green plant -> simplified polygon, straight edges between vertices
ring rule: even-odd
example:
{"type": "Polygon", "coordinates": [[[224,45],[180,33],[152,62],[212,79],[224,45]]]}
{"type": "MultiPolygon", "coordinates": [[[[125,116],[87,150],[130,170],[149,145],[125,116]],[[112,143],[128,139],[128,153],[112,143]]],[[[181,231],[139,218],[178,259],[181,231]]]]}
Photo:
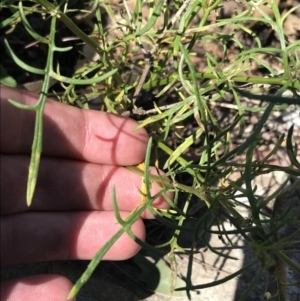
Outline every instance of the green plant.
{"type": "MultiPolygon", "coordinates": [[[[293,143],[293,127],[281,136],[263,160],[255,162],[253,154],[261,141],[261,132],[272,112],[285,109],[290,105],[300,105],[299,89],[300,41],[288,42],[284,34],[283,24],[288,15],[300,7],[295,7],[281,15],[276,2],[262,2],[262,6],[257,6],[255,1],[249,1],[250,8],[227,19],[216,18],[213,22],[209,19],[221,5],[221,1],[145,1],[126,2],[112,4],[108,1],[94,1],[91,11],[83,11],[80,16],[82,22],[90,22],[92,16],[96,18],[92,33],[86,34],[78,26],[79,12],[72,18],[73,11],[67,0],[53,4],[45,0],[35,0],[28,6],[12,1],[3,1],[0,7],[12,10],[10,17],[1,21],[1,28],[12,30],[20,22],[29,34],[37,41],[48,46],[46,68],[33,68],[17,57],[8,42],[4,40],[7,52],[20,67],[30,73],[41,75],[44,81],[39,102],[30,108],[10,100],[17,107],[36,111],[36,124],[29,171],[27,195],[27,205],[31,204],[37,178],[41,151],[43,110],[47,95],[50,90],[50,78],[55,79],[65,89],[58,98],[62,102],[84,108],[88,107],[88,101],[96,97],[101,99],[100,109],[108,112],[130,116],[139,120],[139,127],[146,127],[151,136],[143,169],[133,166],[127,168],[143,175],[145,185],[141,190],[141,204],[123,221],[119,214],[114,190],[112,196],[116,216],[122,228],[98,253],[70,293],[70,297],[74,296],[88,279],[107,251],[124,231],[150,252],[158,252],[159,248],[168,248],[171,271],[170,294],[174,293],[176,276],[175,251],[190,253],[190,265],[186,279],[186,286],[177,290],[186,290],[189,297],[191,290],[217,285],[241,274],[256,262],[260,262],[261,267],[240,300],[244,299],[266,269],[276,268],[276,260],[280,260],[300,274],[300,267],[287,256],[284,251],[288,243],[299,233],[298,229],[287,238],[276,240],[276,234],[285,223],[299,222],[292,218],[290,208],[278,218],[264,213],[264,209],[274,198],[281,199],[286,192],[282,192],[283,186],[261,201],[252,185],[252,179],[261,174],[282,171],[291,176],[300,177],[300,164],[297,158],[297,145],[293,143]],[[204,234],[200,229],[204,222],[208,233],[213,222],[221,225],[224,218],[229,220],[236,227],[235,233],[241,234],[257,255],[256,260],[235,273],[221,280],[203,285],[191,284],[191,268],[194,249],[185,250],[179,245],[177,237],[183,229],[194,233],[194,243],[204,238],[204,234]],[[102,59],[95,61],[88,61],[77,68],[72,78],[60,75],[59,66],[54,64],[55,52],[71,51],[71,47],[56,47],[57,21],[65,26],[79,39],[94,50],[102,59]],[[130,230],[132,224],[146,208],[155,215],[158,221],[173,229],[174,234],[170,240],[155,248],[137,239],[130,230]],[[149,194],[152,180],[160,180],[163,184],[160,195],[171,189],[175,195],[175,200],[167,199],[172,209],[158,212],[151,205],[156,197],[149,194]],[[252,29],[247,27],[247,22],[262,22],[269,25],[278,36],[280,48],[263,46],[259,37],[252,29]],[[236,112],[231,124],[226,126],[220,126],[213,110],[213,104],[220,105],[229,94],[234,100],[236,112]],[[232,134],[237,127],[242,134],[246,125],[248,112],[261,112],[260,119],[252,133],[237,147],[230,149],[232,134]],[[193,195],[197,198],[199,207],[206,206],[209,213],[200,218],[195,229],[183,227],[193,195]],[[42,36],[33,29],[27,17],[36,12],[51,19],[49,38],[42,36]],[[278,150],[285,138],[289,164],[285,167],[267,163],[278,150]],[[210,52],[205,50],[203,56],[195,51],[207,41],[222,47],[223,59],[216,59],[210,52]],[[145,110],[139,103],[141,92],[148,90],[153,91],[155,100],[151,108],[145,110]],[[269,71],[269,77],[244,75],[254,64],[269,71]],[[189,162],[184,155],[198,139],[202,140],[196,158],[189,162]],[[255,42],[255,47],[247,47],[235,35],[237,31],[250,35],[255,42]],[[151,176],[148,171],[151,163],[166,170],[166,176],[151,176]],[[259,85],[276,87],[276,92],[273,96],[267,92],[259,93],[259,85]],[[262,106],[248,106],[245,97],[262,101],[262,106]],[[189,123],[194,123],[192,134],[185,135],[181,129],[189,123]],[[245,218],[238,210],[242,206],[251,212],[251,218],[245,218]],[[177,146],[173,148],[167,143],[172,134],[178,139],[177,146]],[[78,85],[90,86],[83,98],[78,91],[78,85]],[[143,70],[139,75],[127,70],[132,64],[143,70]],[[110,17],[110,25],[114,30],[105,27],[103,11],[110,17]],[[230,44],[238,48],[233,59],[229,58],[230,44]],[[230,34],[222,32],[223,27],[230,24],[235,27],[230,34]],[[123,10],[119,20],[113,12],[119,4],[123,10]],[[194,62],[200,56],[206,67],[198,68],[194,62]],[[188,175],[192,180],[191,184],[182,183],[178,180],[188,175]],[[271,8],[274,19],[264,12],[263,6],[271,8]],[[239,179],[231,180],[231,175],[238,169],[240,173],[239,179]],[[247,198],[248,204],[239,203],[237,195],[247,198]],[[262,54],[272,58],[273,64],[261,58],[262,54]],[[184,195],[183,207],[179,206],[179,194],[184,195]],[[253,10],[257,11],[262,15],[253,17],[253,10]],[[196,16],[201,12],[200,21],[195,22],[196,16]],[[283,96],[286,91],[290,92],[290,97],[283,96]],[[278,73],[275,66],[283,71],[278,73]],[[146,15],[151,17],[145,21],[146,15]]],[[[279,295],[284,295],[281,291],[282,284],[278,278],[279,295]]],[[[219,234],[226,237],[228,233],[220,228],[219,234]]],[[[290,190],[296,189],[300,182],[299,178],[290,190]]],[[[211,251],[218,253],[207,243],[211,251]]]]}

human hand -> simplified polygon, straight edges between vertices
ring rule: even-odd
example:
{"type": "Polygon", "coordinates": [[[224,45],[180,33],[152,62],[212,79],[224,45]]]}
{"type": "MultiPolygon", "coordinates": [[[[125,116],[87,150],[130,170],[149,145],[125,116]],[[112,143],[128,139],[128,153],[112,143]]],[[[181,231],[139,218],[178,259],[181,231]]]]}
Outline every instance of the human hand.
{"type": "MultiPolygon", "coordinates": [[[[55,260],[92,259],[96,253],[120,228],[114,215],[112,203],[112,190],[115,186],[120,214],[124,217],[140,203],[141,197],[138,189],[141,185],[142,177],[121,166],[135,165],[143,161],[147,144],[148,136],[144,129],[133,131],[137,124],[133,120],[102,112],[82,110],[50,100],[47,101],[44,113],[43,152],[36,189],[32,205],[28,208],[25,200],[28,170],[35,117],[35,113],[31,111],[21,110],[11,105],[6,99],[11,99],[31,105],[37,102],[37,95],[1,86],[1,237],[1,266],[33,262],[55,260]]],[[[1,300],[49,300],[54,301],[65,300],[72,286],[69,280],[59,275],[38,275],[1,283],[1,300]]],[[[132,257],[140,249],[139,245],[124,234],[107,253],[104,260],[122,260],[132,257]]],[[[142,240],[146,236],[143,222],[139,218],[132,227],[133,233],[142,240]]],[[[153,204],[158,208],[168,208],[167,202],[160,196],[153,204]]],[[[152,194],[158,193],[159,184],[152,186],[152,194]]],[[[151,213],[144,211],[142,218],[152,218],[151,213]]]]}

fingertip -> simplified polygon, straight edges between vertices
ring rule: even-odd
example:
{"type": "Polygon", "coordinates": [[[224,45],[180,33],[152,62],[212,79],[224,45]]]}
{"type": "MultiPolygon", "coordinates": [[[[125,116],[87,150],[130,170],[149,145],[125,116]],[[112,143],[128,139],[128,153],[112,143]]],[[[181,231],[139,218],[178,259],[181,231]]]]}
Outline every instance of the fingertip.
{"type": "MultiPolygon", "coordinates": [[[[125,232],[118,239],[115,235],[120,231],[122,227],[118,222],[115,216],[114,212],[103,212],[90,212],[87,216],[82,218],[82,222],[79,231],[73,230],[75,236],[72,238],[73,244],[71,245],[69,257],[71,259],[78,259],[89,260],[93,258],[101,248],[112,239],[116,238],[116,241],[113,241],[111,246],[105,254],[103,258],[105,260],[123,260],[128,259],[135,255],[141,248],[139,244],[125,232]]],[[[134,221],[130,229],[134,236],[141,240],[145,240],[145,226],[140,218],[134,221]]],[[[119,214],[124,221],[129,213],[124,211],[119,214]]]]}
{"type": "MultiPolygon", "coordinates": [[[[70,280],[62,276],[58,275],[35,275],[1,282],[1,296],[0,300],[18,301],[22,300],[31,301],[41,300],[46,301],[66,301],[69,293],[73,285],[70,280]]],[[[75,298],[69,300],[74,301],[75,298]]]]}

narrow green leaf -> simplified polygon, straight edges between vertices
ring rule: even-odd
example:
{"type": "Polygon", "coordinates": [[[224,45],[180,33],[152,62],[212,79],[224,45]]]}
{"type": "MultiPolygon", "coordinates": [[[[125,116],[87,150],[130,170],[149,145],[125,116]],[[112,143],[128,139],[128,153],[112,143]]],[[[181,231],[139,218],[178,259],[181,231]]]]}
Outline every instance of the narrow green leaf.
{"type": "Polygon", "coordinates": [[[252,134],[246,139],[246,141],[236,148],[225,155],[216,162],[213,165],[213,167],[221,164],[225,162],[226,162],[227,159],[236,154],[237,155],[241,154],[242,152],[246,150],[249,146],[258,136],[260,134],[263,127],[270,114],[272,111],[275,104],[271,103],[270,103],[265,111],[262,116],[260,120],[252,134]]]}
{"type": "Polygon", "coordinates": [[[175,290],[197,290],[215,286],[222,284],[228,281],[245,272],[246,271],[258,261],[254,260],[244,267],[238,271],[222,279],[218,280],[208,283],[200,285],[192,285],[188,287],[182,287],[175,290]]]}
{"type": "Polygon", "coordinates": [[[23,69],[27,71],[32,73],[41,75],[45,75],[45,70],[40,69],[30,66],[22,61],[15,55],[8,42],[5,38],[4,41],[4,43],[7,49],[7,50],[12,58],[18,66],[19,66],[23,69]]]}
{"type": "Polygon", "coordinates": [[[242,295],[239,299],[238,301],[244,301],[249,299],[249,296],[250,292],[254,290],[255,286],[259,280],[261,276],[264,271],[264,269],[263,267],[259,267],[259,269],[255,276],[251,281],[251,282],[248,286],[246,290],[245,289],[242,295]]]}
{"type": "Polygon", "coordinates": [[[34,110],[36,109],[37,105],[30,106],[28,105],[23,104],[11,99],[8,99],[8,103],[9,102],[16,107],[20,109],[27,110],[34,110]]]}
{"type": "Polygon", "coordinates": [[[21,19],[23,24],[26,29],[27,32],[37,41],[45,44],[49,44],[49,40],[45,38],[40,35],[35,31],[34,31],[32,27],[28,21],[25,15],[23,10],[23,6],[22,1],[19,1],[19,10],[21,19]]]}
{"type": "Polygon", "coordinates": [[[13,77],[8,75],[6,70],[2,65],[1,63],[0,66],[0,83],[7,86],[11,87],[15,87],[17,86],[17,82],[16,81],[13,77]]]}
{"type": "Polygon", "coordinates": [[[294,125],[292,125],[289,130],[288,132],[286,144],[287,153],[290,160],[293,165],[299,169],[300,169],[300,164],[296,157],[293,149],[292,140],[293,131],[294,125]]]}
{"type": "Polygon", "coordinates": [[[259,220],[258,216],[259,212],[257,212],[257,201],[254,195],[252,184],[253,177],[252,172],[252,166],[253,150],[254,152],[256,145],[260,141],[257,140],[253,141],[251,145],[249,145],[246,155],[245,174],[245,182],[247,194],[247,198],[250,204],[250,206],[254,215],[254,218],[256,218],[259,220]]]}
{"type": "Polygon", "coordinates": [[[142,35],[151,29],[157,20],[161,13],[161,10],[164,4],[164,0],[159,0],[157,4],[156,3],[155,8],[153,12],[153,13],[150,18],[146,25],[139,31],[135,34],[138,37],[142,35]]]}
{"type": "Polygon", "coordinates": [[[273,95],[256,95],[236,88],[234,89],[237,91],[242,95],[247,97],[251,99],[255,99],[263,101],[267,101],[273,103],[287,104],[291,105],[292,104],[296,105],[300,105],[300,97],[294,98],[285,97],[273,95]]]}
{"type": "Polygon", "coordinates": [[[53,72],[52,74],[51,74],[53,78],[60,82],[62,82],[75,85],[85,85],[97,83],[102,81],[106,79],[115,74],[118,70],[117,68],[116,68],[98,77],[91,78],[89,79],[81,79],[69,78],[59,75],[58,74],[53,72]]]}
{"type": "Polygon", "coordinates": [[[195,140],[199,138],[203,132],[204,131],[200,128],[199,127],[195,133],[186,138],[182,144],[178,146],[170,156],[166,162],[163,168],[164,169],[168,168],[172,164],[181,156],[183,152],[187,150],[195,141],[195,140]]]}
{"type": "Polygon", "coordinates": [[[19,17],[19,12],[15,12],[14,14],[10,16],[6,19],[0,22],[0,29],[5,28],[5,27],[10,25],[14,23],[19,17]]]}
{"type": "Polygon", "coordinates": [[[300,265],[288,257],[283,251],[274,249],[273,251],[277,257],[278,257],[292,269],[297,273],[300,275],[300,265]]]}
{"type": "Polygon", "coordinates": [[[196,100],[197,109],[200,111],[200,115],[201,121],[204,125],[205,126],[207,122],[205,113],[206,105],[205,100],[200,96],[197,78],[196,76],[196,72],[193,64],[186,49],[185,48],[181,43],[180,45],[180,49],[183,55],[185,60],[188,65],[192,81],[192,82],[194,86],[194,93],[196,100]]]}
{"type": "MultiPolygon", "coordinates": [[[[26,197],[27,206],[29,207],[31,205],[34,194],[37,181],[41,155],[42,149],[43,122],[43,115],[46,98],[44,94],[42,93],[37,104],[35,109],[36,113],[36,116],[34,132],[34,136],[32,145],[30,162],[29,169],[27,186],[26,197]]],[[[43,88],[48,85],[49,81],[45,80],[43,88]]]]}

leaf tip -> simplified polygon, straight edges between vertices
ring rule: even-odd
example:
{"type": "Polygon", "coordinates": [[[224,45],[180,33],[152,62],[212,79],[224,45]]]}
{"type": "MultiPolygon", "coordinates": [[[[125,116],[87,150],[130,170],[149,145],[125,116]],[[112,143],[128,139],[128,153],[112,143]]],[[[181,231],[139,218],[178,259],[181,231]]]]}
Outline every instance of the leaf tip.
{"type": "Polygon", "coordinates": [[[73,298],[75,297],[77,293],[76,288],[77,287],[73,286],[67,297],[67,300],[75,299],[73,298]]]}
{"type": "Polygon", "coordinates": [[[33,197],[34,189],[28,185],[27,189],[26,200],[27,206],[29,207],[31,206],[33,197]]]}

